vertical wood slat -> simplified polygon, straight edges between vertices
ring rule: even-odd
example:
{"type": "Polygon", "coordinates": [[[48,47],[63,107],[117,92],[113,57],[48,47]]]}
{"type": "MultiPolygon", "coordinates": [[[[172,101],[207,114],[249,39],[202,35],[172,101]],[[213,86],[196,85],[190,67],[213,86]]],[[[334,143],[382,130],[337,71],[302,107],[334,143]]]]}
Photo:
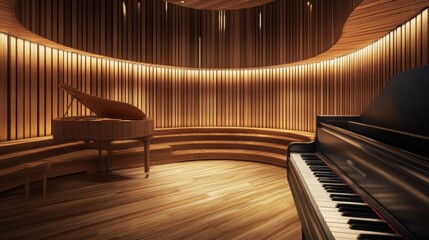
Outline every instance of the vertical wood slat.
{"type": "MultiPolygon", "coordinates": [[[[58,84],[64,82],[91,94],[134,104],[156,119],[156,127],[219,126],[260,127],[310,131],[314,131],[316,114],[360,114],[384,86],[386,81],[394,74],[412,67],[427,64],[428,60],[428,9],[412,20],[368,47],[340,58],[302,66],[247,70],[200,70],[159,67],[87,56],[51,48],[0,33],[0,91],[7,94],[1,94],[0,111],[1,141],[49,135],[51,131],[50,122],[52,118],[61,117],[71,99],[58,88],[58,84]]],[[[89,109],[79,110],[82,105],[74,103],[69,115],[90,114],[89,109]]]]}
{"type": "Polygon", "coordinates": [[[17,119],[17,134],[16,139],[20,139],[24,138],[24,128],[25,130],[24,121],[24,67],[25,66],[24,59],[24,41],[20,39],[17,39],[17,66],[16,64],[17,72],[17,102],[16,109],[17,115],[16,113],[17,119]]]}
{"type": "Polygon", "coordinates": [[[0,32],[0,141],[4,141],[8,140],[8,109],[9,94],[8,84],[9,86],[8,79],[9,79],[8,74],[8,49],[9,45],[8,36],[0,32]]]}
{"type": "Polygon", "coordinates": [[[31,112],[32,108],[31,103],[31,52],[31,43],[25,40],[24,45],[24,51],[23,49],[24,56],[24,60],[23,58],[24,64],[24,85],[23,83],[24,88],[23,97],[24,101],[23,108],[24,112],[23,116],[24,126],[24,137],[26,138],[30,138],[31,134],[35,135],[35,132],[31,133],[31,112]]]}
{"type": "Polygon", "coordinates": [[[45,87],[46,83],[45,70],[45,58],[46,60],[45,51],[45,47],[41,45],[39,45],[37,50],[38,58],[38,93],[37,112],[38,134],[38,136],[46,136],[46,132],[45,125],[46,127],[45,115],[47,103],[45,87]]]}
{"type": "Polygon", "coordinates": [[[167,1],[108,0],[95,0],[91,1],[73,0],[19,0],[17,7],[21,9],[18,19],[25,27],[42,36],[67,46],[90,52],[120,59],[173,66],[199,67],[199,59],[198,38],[202,38],[202,68],[244,68],[277,65],[301,60],[320,54],[332,46],[341,36],[341,28],[350,13],[362,0],[354,0],[341,3],[340,14],[336,14],[336,0],[315,1],[311,7],[307,5],[307,1],[298,0],[286,1],[275,1],[266,5],[248,9],[223,11],[199,11],[170,4],[166,10],[167,1]],[[319,11],[332,13],[328,19],[322,14],[308,14],[319,11]],[[273,20],[281,18],[288,15],[287,24],[273,20]],[[259,28],[259,16],[261,12],[262,29],[259,28]],[[309,33],[315,30],[319,33],[309,37],[309,33]],[[124,14],[123,3],[126,10],[124,14]],[[281,32],[281,37],[276,35],[281,32]]]}
{"type": "MultiPolygon", "coordinates": [[[[10,85],[9,92],[10,96],[8,104],[10,104],[9,121],[10,132],[9,133],[9,139],[17,139],[17,64],[17,42],[15,37],[9,37],[10,44],[9,47],[10,57],[9,61],[10,65],[9,69],[10,73],[9,80],[10,85]]],[[[3,105],[7,104],[6,102],[2,102],[3,105]]]]}

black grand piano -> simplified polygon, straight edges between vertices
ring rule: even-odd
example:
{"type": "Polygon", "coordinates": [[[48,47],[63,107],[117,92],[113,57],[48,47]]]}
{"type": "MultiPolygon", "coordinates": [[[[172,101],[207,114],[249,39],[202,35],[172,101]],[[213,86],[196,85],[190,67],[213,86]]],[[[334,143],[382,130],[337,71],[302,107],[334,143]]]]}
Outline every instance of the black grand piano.
{"type": "Polygon", "coordinates": [[[399,73],[388,81],[386,87],[361,116],[318,116],[315,141],[307,143],[291,143],[288,148],[288,179],[302,226],[303,238],[308,239],[429,239],[429,65],[399,73]]]}

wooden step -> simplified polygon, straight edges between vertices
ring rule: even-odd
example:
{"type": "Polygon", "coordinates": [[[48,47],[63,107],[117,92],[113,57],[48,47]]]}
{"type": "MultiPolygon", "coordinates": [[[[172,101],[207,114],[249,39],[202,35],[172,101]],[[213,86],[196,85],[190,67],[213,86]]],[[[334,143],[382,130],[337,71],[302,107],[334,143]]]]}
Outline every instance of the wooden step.
{"type": "MultiPolygon", "coordinates": [[[[44,158],[43,161],[50,163],[50,169],[48,172],[48,178],[60,176],[67,175],[80,172],[88,172],[89,170],[93,170],[98,169],[98,150],[80,150],[78,151],[70,152],[48,157],[44,158]]],[[[21,174],[16,174],[7,176],[7,181],[0,181],[0,192],[19,186],[23,184],[23,179],[21,174]]],[[[30,181],[36,181],[41,180],[43,176],[39,175],[30,176],[30,181]]],[[[33,165],[38,162],[30,159],[22,165],[33,165]]],[[[12,169],[19,168],[21,165],[16,165],[6,169],[12,169]]]]}
{"type": "MultiPolygon", "coordinates": [[[[154,138],[151,142],[151,165],[185,161],[212,159],[226,159],[262,162],[285,167],[287,145],[294,141],[310,141],[313,135],[309,133],[272,129],[216,127],[193,127],[187,128],[156,129],[154,138]]],[[[0,143],[0,165],[5,179],[0,182],[0,191],[22,185],[22,175],[18,174],[20,170],[19,165],[43,160],[50,163],[49,178],[82,172],[97,172],[105,170],[107,159],[105,150],[103,150],[101,160],[99,157],[98,144],[80,142],[62,142],[56,141],[51,137],[41,137],[0,143]]],[[[144,143],[137,140],[113,141],[113,170],[137,167],[144,166],[144,143]]],[[[29,180],[40,180],[41,176],[36,175],[29,180]]]]}
{"type": "Polygon", "coordinates": [[[231,149],[196,149],[194,150],[188,150],[174,151],[172,154],[174,160],[177,161],[207,160],[223,159],[224,160],[236,160],[251,161],[267,163],[279,166],[286,167],[286,156],[281,154],[271,153],[260,151],[251,150],[231,149]]]}
{"type": "Polygon", "coordinates": [[[6,168],[14,166],[20,164],[28,162],[35,161],[49,157],[55,155],[65,153],[78,151],[83,149],[85,145],[83,142],[69,142],[71,143],[55,144],[56,145],[41,146],[34,148],[13,152],[8,152],[10,153],[0,155],[0,168],[6,168]]]}
{"type": "Polygon", "coordinates": [[[201,141],[183,141],[168,143],[172,148],[172,151],[184,150],[201,149],[244,149],[275,153],[279,154],[286,155],[287,146],[279,144],[263,142],[249,141],[244,141],[222,140],[203,140],[201,141]]]}
{"type": "Polygon", "coordinates": [[[299,141],[299,139],[297,139],[285,136],[280,136],[260,134],[256,135],[248,133],[187,133],[185,134],[178,134],[155,136],[151,142],[154,143],[162,143],[184,141],[219,140],[224,140],[247,141],[253,141],[273,143],[277,144],[288,145],[290,142],[299,141]]]}
{"type": "Polygon", "coordinates": [[[32,150],[37,148],[41,148],[68,143],[72,142],[70,141],[64,141],[54,140],[51,135],[46,137],[39,137],[26,139],[16,140],[10,141],[0,142],[0,155],[23,151],[32,150]]]}
{"type": "Polygon", "coordinates": [[[300,139],[304,141],[310,141],[314,137],[314,133],[295,131],[278,129],[262,128],[237,127],[186,127],[184,128],[159,128],[155,130],[155,136],[192,133],[247,133],[255,135],[256,134],[272,135],[277,136],[287,136],[291,138],[300,139]]]}
{"type": "Polygon", "coordinates": [[[49,177],[55,177],[63,175],[67,175],[75,173],[84,172],[95,172],[99,171],[99,159],[98,150],[92,149],[86,149],[77,151],[61,154],[45,158],[47,160],[51,162],[51,168],[48,174],[49,177]]]}

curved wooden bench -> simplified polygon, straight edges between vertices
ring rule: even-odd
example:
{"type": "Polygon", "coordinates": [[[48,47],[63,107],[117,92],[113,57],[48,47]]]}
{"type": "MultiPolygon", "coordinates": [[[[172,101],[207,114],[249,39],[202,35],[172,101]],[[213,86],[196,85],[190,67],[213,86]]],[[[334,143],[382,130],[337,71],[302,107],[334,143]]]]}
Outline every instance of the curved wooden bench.
{"type": "MultiPolygon", "coordinates": [[[[42,137],[36,138],[5,142],[0,143],[0,192],[14,188],[23,185],[25,186],[25,194],[26,198],[29,198],[29,182],[41,180],[43,181],[43,194],[45,197],[48,177],[54,176],[49,171],[52,166],[65,159],[57,156],[59,155],[80,153],[85,147],[84,142],[57,142],[52,139],[52,137],[42,137]]],[[[69,170],[61,173],[60,175],[70,174],[69,170]]],[[[97,156],[98,152],[94,151],[92,155],[97,156]]]]}
{"type": "Polygon", "coordinates": [[[30,177],[36,175],[42,176],[43,186],[43,195],[45,198],[47,187],[47,174],[50,167],[50,162],[45,160],[43,161],[36,161],[25,163],[20,164],[6,168],[2,168],[0,171],[0,178],[2,183],[5,183],[7,181],[11,182],[11,179],[16,179],[18,178],[21,184],[24,184],[25,188],[25,195],[26,199],[29,199],[29,191],[30,177]]]}
{"type": "Polygon", "coordinates": [[[171,146],[171,151],[172,157],[160,163],[200,160],[219,159],[240,160],[261,162],[286,167],[286,152],[287,146],[290,142],[303,141],[309,141],[314,137],[312,133],[301,132],[273,129],[249,128],[221,127],[193,127],[191,128],[178,128],[156,129],[152,144],[165,144],[171,146]]]}
{"type": "MultiPolygon", "coordinates": [[[[287,145],[293,141],[309,141],[314,137],[312,133],[299,132],[273,129],[246,128],[209,127],[194,127],[190,128],[179,128],[157,129],[151,144],[151,157],[153,165],[185,161],[219,159],[240,160],[261,162],[285,167],[287,145]]],[[[14,141],[0,143],[0,188],[0,192],[20,186],[24,184],[27,198],[30,182],[42,179],[44,183],[43,192],[46,193],[47,178],[49,178],[82,172],[99,172],[103,164],[100,164],[98,145],[90,143],[78,142],[56,142],[50,137],[37,138],[14,141]]],[[[142,141],[114,141],[113,146],[113,170],[143,166],[144,147],[142,141]]],[[[101,161],[105,160],[104,154],[101,161]]]]}

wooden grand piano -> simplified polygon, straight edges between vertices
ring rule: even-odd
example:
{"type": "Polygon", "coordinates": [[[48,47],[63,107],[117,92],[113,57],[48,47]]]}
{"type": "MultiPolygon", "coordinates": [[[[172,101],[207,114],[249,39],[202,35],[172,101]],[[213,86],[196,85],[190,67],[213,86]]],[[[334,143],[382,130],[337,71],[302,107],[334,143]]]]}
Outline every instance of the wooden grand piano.
{"type": "Polygon", "coordinates": [[[67,140],[84,140],[86,143],[91,141],[98,144],[100,162],[101,160],[102,145],[107,145],[107,165],[106,169],[110,172],[112,168],[112,160],[113,156],[112,149],[112,142],[116,140],[140,140],[144,142],[144,153],[145,171],[148,175],[150,167],[150,144],[154,131],[154,120],[147,117],[144,113],[134,106],[129,104],[102,98],[89,95],[84,93],[65,84],[58,85],[69,93],[73,98],[78,100],[96,114],[96,116],[88,116],[66,117],[54,119],[52,123],[52,132],[54,139],[67,140]]]}
{"type": "Polygon", "coordinates": [[[288,179],[302,226],[303,238],[308,239],[429,239],[429,65],[400,73],[389,80],[384,90],[360,116],[318,116],[316,138],[312,143],[292,143],[288,149],[288,179]]]}

